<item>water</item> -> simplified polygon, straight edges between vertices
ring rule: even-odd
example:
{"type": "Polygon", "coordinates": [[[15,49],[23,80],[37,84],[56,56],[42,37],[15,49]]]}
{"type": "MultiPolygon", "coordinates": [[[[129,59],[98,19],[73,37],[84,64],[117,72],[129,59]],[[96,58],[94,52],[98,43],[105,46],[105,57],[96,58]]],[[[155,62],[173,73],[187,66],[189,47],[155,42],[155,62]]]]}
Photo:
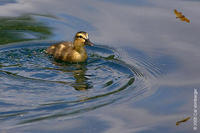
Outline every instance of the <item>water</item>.
{"type": "MultiPolygon", "coordinates": [[[[189,1],[175,0],[171,1],[157,0],[153,1],[139,0],[112,1],[112,0],[92,0],[79,1],[81,0],[56,1],[50,0],[46,1],[2,0],[0,3],[0,45],[0,132],[7,133],[17,132],[21,133],[32,132],[83,132],[87,133],[100,132],[141,132],[154,132],[152,133],[169,132],[195,132],[193,129],[193,101],[194,89],[199,90],[200,72],[199,55],[199,36],[200,32],[199,25],[199,1],[189,1]],[[55,60],[50,56],[45,53],[45,49],[52,44],[63,40],[67,40],[71,41],[75,33],[82,30],[88,32],[90,40],[95,43],[95,47],[86,47],[89,57],[87,62],[71,64],[55,60]],[[173,12],[174,8],[180,11],[191,20],[191,23],[183,22],[177,19],[173,12]],[[176,127],[176,122],[188,117],[192,118],[176,127]]],[[[199,113],[197,117],[199,120],[199,113]]]]}
{"type": "Polygon", "coordinates": [[[1,105],[2,105],[0,118],[2,124],[6,123],[10,123],[9,126],[26,124],[48,119],[57,118],[66,116],[67,117],[89,111],[115,102],[121,99],[132,97],[141,93],[146,89],[145,79],[143,74],[139,70],[119,59],[119,54],[115,50],[104,46],[98,45],[91,47],[87,47],[87,51],[89,57],[86,63],[69,63],[56,60],[45,52],[48,46],[54,42],[30,42],[28,43],[22,43],[2,46],[0,49],[1,56],[0,60],[0,72],[1,78],[0,82],[1,86],[1,105]]]}

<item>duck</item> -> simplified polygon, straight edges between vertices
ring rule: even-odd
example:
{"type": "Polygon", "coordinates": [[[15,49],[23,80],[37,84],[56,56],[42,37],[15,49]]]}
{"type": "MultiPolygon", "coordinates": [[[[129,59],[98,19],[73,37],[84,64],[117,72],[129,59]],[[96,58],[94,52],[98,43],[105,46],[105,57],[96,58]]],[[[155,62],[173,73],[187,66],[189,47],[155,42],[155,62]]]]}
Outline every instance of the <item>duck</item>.
{"type": "Polygon", "coordinates": [[[86,61],[88,57],[85,47],[86,45],[93,46],[94,44],[89,40],[88,33],[84,31],[80,31],[75,34],[74,41],[72,42],[67,41],[54,44],[50,46],[46,49],[47,54],[51,55],[56,59],[62,60],[62,61],[75,63],[76,62],[84,62],[86,61]]]}

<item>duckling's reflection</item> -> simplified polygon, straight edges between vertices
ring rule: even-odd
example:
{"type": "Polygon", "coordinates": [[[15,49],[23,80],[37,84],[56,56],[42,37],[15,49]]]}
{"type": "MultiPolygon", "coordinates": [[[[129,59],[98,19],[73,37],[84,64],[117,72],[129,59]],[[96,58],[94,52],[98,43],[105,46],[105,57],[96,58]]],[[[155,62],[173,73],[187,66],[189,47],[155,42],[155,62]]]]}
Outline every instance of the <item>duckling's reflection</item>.
{"type": "Polygon", "coordinates": [[[92,86],[89,82],[87,77],[86,76],[86,72],[87,70],[86,65],[88,64],[84,63],[76,63],[78,64],[72,63],[74,64],[70,63],[66,63],[61,61],[54,61],[53,64],[60,66],[64,67],[63,68],[61,71],[65,72],[69,72],[73,73],[74,79],[75,77],[75,82],[70,85],[76,90],[79,91],[85,91],[91,88],[92,88],[92,86]]]}

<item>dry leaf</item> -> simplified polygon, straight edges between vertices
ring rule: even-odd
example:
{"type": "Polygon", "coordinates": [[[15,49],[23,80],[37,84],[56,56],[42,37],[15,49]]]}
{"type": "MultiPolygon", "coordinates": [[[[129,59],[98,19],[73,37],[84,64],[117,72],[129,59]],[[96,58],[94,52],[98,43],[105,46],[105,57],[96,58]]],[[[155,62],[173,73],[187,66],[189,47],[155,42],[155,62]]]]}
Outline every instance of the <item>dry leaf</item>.
{"type": "Polygon", "coordinates": [[[176,122],[177,127],[180,123],[188,121],[190,118],[191,117],[188,117],[184,119],[176,122]]]}
{"type": "Polygon", "coordinates": [[[178,18],[182,21],[184,21],[188,23],[190,23],[190,20],[184,16],[181,12],[179,12],[175,9],[174,8],[174,13],[176,16],[176,18],[178,18]]]}

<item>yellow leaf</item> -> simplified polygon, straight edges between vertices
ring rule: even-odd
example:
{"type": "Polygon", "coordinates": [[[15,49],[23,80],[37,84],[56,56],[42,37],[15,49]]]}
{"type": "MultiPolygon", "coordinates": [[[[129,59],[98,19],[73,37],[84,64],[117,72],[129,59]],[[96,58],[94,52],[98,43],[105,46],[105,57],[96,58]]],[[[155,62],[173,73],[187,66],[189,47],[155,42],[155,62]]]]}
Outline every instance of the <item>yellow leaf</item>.
{"type": "Polygon", "coordinates": [[[184,21],[188,23],[190,23],[190,20],[184,16],[181,12],[179,12],[175,9],[174,8],[174,13],[176,16],[176,18],[178,18],[182,21],[184,21]]]}

